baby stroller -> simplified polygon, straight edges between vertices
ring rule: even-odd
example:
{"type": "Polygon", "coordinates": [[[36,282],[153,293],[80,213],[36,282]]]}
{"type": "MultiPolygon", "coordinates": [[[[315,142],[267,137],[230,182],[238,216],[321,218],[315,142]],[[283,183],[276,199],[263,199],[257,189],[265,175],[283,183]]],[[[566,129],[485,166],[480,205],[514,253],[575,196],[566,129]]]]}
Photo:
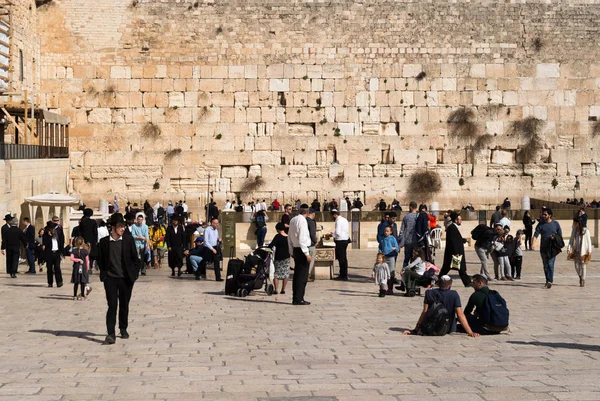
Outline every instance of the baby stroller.
{"type": "Polygon", "coordinates": [[[272,250],[268,248],[259,248],[246,256],[244,261],[237,259],[231,259],[228,265],[225,286],[225,293],[232,296],[245,297],[250,294],[253,290],[257,290],[264,286],[265,291],[269,296],[273,294],[274,290],[274,286],[271,282],[273,278],[274,269],[272,261],[272,250]]]}

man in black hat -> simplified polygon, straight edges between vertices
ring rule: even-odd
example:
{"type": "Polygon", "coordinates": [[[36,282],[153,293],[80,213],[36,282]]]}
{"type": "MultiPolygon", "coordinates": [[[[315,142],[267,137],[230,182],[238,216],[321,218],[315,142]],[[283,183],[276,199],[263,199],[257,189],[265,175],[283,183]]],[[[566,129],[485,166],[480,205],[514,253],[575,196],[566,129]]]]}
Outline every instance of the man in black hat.
{"type": "Polygon", "coordinates": [[[46,262],[46,266],[48,287],[52,287],[54,278],[56,279],[57,287],[62,287],[63,283],[61,268],[60,266],[64,250],[64,236],[61,237],[58,225],[53,221],[49,221],[44,229],[44,233],[42,239],[42,248],[44,252],[44,258],[46,262]]]}
{"type": "Polygon", "coordinates": [[[2,254],[6,254],[6,260],[7,272],[11,278],[16,278],[16,275],[19,261],[20,251],[20,245],[22,244],[27,248],[27,241],[25,235],[18,227],[18,219],[15,217],[11,219],[9,228],[4,231],[2,235],[2,240],[0,248],[2,254]]]}
{"type": "Polygon", "coordinates": [[[90,247],[90,253],[89,257],[90,261],[90,265],[96,258],[96,249],[98,241],[98,226],[96,221],[91,218],[93,215],[93,210],[89,208],[86,208],[83,213],[83,217],[80,221],[79,226],[79,234],[90,247]]]}
{"type": "Polygon", "coordinates": [[[464,248],[464,244],[466,241],[462,236],[458,228],[462,222],[461,216],[455,212],[451,212],[450,217],[452,222],[446,230],[446,244],[444,256],[443,266],[439,274],[439,276],[447,275],[451,268],[453,257],[460,258],[459,274],[463,284],[466,287],[471,286],[471,280],[466,271],[466,261],[464,248]]]}
{"type": "MultiPolygon", "coordinates": [[[[10,221],[12,220],[12,216],[10,213],[5,215],[3,220],[6,222],[1,228],[1,235],[2,241],[5,237],[5,235],[10,227],[10,221]]],[[[6,268],[6,270],[7,274],[11,274],[9,272],[9,266],[7,263],[6,268]]],[[[1,253],[4,254],[4,252],[1,253]]]]}
{"type": "Polygon", "coordinates": [[[104,284],[108,306],[106,321],[108,335],[105,339],[105,344],[114,344],[116,340],[115,329],[116,324],[117,306],[119,309],[119,327],[122,340],[130,337],[127,331],[128,324],[129,304],[134,284],[138,277],[140,264],[134,240],[131,235],[124,235],[126,228],[126,223],[121,213],[114,213],[107,222],[110,231],[110,235],[101,239],[98,245],[97,260],[100,271],[100,279],[104,284]]]}

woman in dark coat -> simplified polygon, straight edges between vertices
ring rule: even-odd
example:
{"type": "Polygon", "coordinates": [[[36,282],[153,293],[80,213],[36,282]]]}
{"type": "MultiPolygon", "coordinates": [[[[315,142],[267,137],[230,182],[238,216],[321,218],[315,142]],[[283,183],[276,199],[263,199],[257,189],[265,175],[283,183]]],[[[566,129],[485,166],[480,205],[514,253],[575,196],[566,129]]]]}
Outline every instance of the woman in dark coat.
{"type": "Polygon", "coordinates": [[[462,219],[458,213],[452,212],[450,216],[452,222],[446,230],[446,244],[444,256],[443,266],[439,274],[440,277],[447,274],[450,270],[452,262],[453,255],[461,255],[462,257],[459,272],[460,277],[465,287],[469,287],[471,284],[471,280],[466,271],[466,261],[464,247],[465,240],[463,238],[458,228],[462,224],[462,219]]]}
{"type": "Polygon", "coordinates": [[[523,223],[525,227],[524,234],[525,232],[525,246],[526,250],[531,249],[533,226],[535,223],[531,216],[531,215],[530,211],[526,211],[523,217],[523,223]]]}

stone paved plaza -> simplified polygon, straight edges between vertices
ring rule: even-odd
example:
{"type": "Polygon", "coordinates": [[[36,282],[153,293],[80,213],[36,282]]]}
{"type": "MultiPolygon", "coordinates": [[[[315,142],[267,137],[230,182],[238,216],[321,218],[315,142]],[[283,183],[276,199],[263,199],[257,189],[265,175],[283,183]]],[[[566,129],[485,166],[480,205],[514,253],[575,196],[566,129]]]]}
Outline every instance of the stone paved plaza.
{"type": "MultiPolygon", "coordinates": [[[[71,301],[72,287],[69,283],[59,289],[45,287],[45,274],[31,277],[21,274],[15,279],[0,277],[0,339],[0,401],[99,400],[357,400],[382,401],[393,400],[487,400],[600,400],[600,343],[597,283],[600,279],[595,260],[590,264],[587,286],[581,290],[571,264],[562,253],[558,258],[555,287],[545,290],[538,252],[525,252],[523,281],[493,284],[507,300],[511,313],[511,334],[473,339],[461,334],[435,338],[402,335],[401,330],[413,327],[422,307],[422,297],[408,298],[399,296],[377,297],[375,285],[368,280],[374,254],[370,251],[350,251],[351,282],[322,281],[309,283],[306,298],[314,303],[310,307],[291,306],[291,287],[287,294],[269,297],[262,291],[242,300],[224,296],[222,283],[169,278],[166,271],[152,270],[137,282],[132,299],[129,330],[132,337],[110,346],[102,344],[105,334],[104,318],[106,309],[104,292],[96,274],[92,277],[94,289],[88,302],[71,301]]],[[[478,270],[472,249],[467,256],[470,274],[478,270]]],[[[471,290],[457,287],[464,305],[471,290]]],[[[70,276],[70,263],[62,269],[70,276]]]]}

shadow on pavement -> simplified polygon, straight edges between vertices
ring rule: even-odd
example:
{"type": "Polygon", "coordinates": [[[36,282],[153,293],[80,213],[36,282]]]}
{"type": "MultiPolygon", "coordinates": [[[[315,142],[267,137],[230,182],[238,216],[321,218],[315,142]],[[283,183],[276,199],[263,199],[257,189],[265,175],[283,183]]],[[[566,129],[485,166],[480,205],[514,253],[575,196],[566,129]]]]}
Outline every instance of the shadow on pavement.
{"type": "Polygon", "coordinates": [[[56,336],[70,337],[79,338],[92,342],[102,344],[104,343],[104,341],[93,337],[103,337],[103,335],[96,334],[89,332],[83,332],[63,330],[52,330],[40,329],[38,330],[30,330],[29,332],[33,333],[50,334],[56,336]]]}
{"type": "Polygon", "coordinates": [[[47,296],[39,296],[38,298],[42,299],[57,300],[73,300],[73,296],[71,296],[63,294],[50,294],[47,296]]]}
{"type": "Polygon", "coordinates": [[[274,304],[291,305],[292,305],[291,302],[272,301],[268,298],[261,299],[253,298],[241,298],[230,296],[226,297],[230,300],[242,302],[266,303],[274,304]]]}
{"type": "Polygon", "coordinates": [[[12,284],[6,284],[6,286],[21,287],[30,287],[34,288],[36,287],[40,288],[43,287],[47,287],[47,284],[42,283],[38,284],[19,284],[16,283],[12,284]]]}
{"type": "Polygon", "coordinates": [[[509,343],[519,345],[524,345],[543,346],[553,348],[578,349],[584,351],[593,351],[600,352],[600,345],[582,344],[573,343],[557,342],[544,342],[532,341],[528,342],[522,341],[506,341],[509,343]]]}

